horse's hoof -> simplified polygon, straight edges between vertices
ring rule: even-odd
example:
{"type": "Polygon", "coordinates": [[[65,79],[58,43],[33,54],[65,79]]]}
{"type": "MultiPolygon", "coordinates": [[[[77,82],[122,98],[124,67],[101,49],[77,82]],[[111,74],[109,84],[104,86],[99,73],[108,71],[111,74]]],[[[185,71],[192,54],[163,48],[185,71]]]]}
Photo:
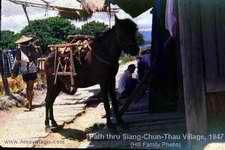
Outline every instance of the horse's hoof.
{"type": "Polygon", "coordinates": [[[56,132],[60,129],[57,127],[52,127],[50,128],[51,132],[56,132]]]}
{"type": "Polygon", "coordinates": [[[45,132],[50,132],[51,130],[49,126],[46,126],[45,128],[45,132]]]}
{"type": "Polygon", "coordinates": [[[52,122],[52,127],[54,128],[58,128],[59,127],[57,123],[56,122],[52,122]]]}

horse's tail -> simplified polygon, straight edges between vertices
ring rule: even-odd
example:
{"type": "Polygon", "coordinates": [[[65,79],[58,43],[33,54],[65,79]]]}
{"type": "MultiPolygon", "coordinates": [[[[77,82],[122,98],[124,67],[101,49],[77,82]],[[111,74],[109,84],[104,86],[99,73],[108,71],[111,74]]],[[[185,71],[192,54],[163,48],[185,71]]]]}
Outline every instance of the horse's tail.
{"type": "Polygon", "coordinates": [[[51,76],[54,72],[54,56],[52,52],[50,55],[49,53],[49,55],[46,59],[44,65],[44,71],[46,75],[47,78],[51,76]]]}

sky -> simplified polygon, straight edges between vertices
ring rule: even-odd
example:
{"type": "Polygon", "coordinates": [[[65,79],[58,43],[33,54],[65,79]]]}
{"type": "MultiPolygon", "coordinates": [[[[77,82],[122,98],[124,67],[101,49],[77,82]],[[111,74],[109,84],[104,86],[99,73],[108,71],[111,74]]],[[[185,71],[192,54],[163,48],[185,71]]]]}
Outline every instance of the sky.
{"type": "MultiPolygon", "coordinates": [[[[10,31],[18,32],[25,27],[28,23],[25,14],[21,5],[17,5],[7,0],[2,0],[2,30],[12,30],[10,31]]],[[[135,18],[133,18],[122,10],[120,9],[118,13],[117,14],[118,18],[122,19],[127,18],[133,19],[138,25],[139,31],[150,31],[151,29],[151,16],[148,11],[139,16],[135,18]]],[[[57,16],[58,12],[39,8],[29,7],[27,9],[30,20],[46,18],[54,16],[57,16]]],[[[73,21],[72,22],[76,27],[80,27],[87,22],[96,21],[102,22],[106,24],[109,24],[109,16],[105,13],[101,13],[97,12],[99,13],[94,13],[92,17],[86,21],[85,22],[73,21]]],[[[60,1],[58,0],[49,0],[47,1],[53,2],[60,1]]],[[[40,0],[32,0],[33,2],[38,1],[36,2],[40,2],[40,0]]],[[[112,24],[114,24],[114,20],[112,17],[112,24]]]]}

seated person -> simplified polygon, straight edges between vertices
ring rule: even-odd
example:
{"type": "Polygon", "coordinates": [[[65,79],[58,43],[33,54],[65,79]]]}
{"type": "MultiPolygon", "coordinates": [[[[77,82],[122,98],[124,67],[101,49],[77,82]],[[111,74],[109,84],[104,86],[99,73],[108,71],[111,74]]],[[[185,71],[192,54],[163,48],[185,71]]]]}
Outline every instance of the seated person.
{"type": "Polygon", "coordinates": [[[137,84],[137,79],[133,78],[132,77],[133,72],[134,74],[135,68],[136,68],[134,64],[132,64],[128,66],[127,70],[125,70],[123,74],[119,80],[118,89],[118,93],[120,94],[120,98],[123,98],[129,96],[135,88],[137,84]]]}

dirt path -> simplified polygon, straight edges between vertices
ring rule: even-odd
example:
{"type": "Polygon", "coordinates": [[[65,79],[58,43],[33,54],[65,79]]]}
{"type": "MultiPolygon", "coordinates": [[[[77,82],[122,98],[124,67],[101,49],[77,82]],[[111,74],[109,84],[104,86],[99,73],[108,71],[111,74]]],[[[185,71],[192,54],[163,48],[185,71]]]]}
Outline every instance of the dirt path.
{"type": "Polygon", "coordinates": [[[89,127],[93,127],[96,123],[100,123],[105,124],[105,119],[101,117],[103,117],[105,113],[104,112],[104,108],[102,103],[95,108],[91,107],[90,107],[85,110],[85,112],[74,121],[69,123],[65,125],[63,129],[58,131],[59,132],[48,134],[50,135],[45,138],[39,139],[43,143],[45,144],[39,144],[40,142],[39,143],[34,145],[35,148],[87,148],[90,143],[87,136],[88,136],[87,132],[89,127]],[[48,142],[53,141],[55,142],[50,143],[48,142]],[[56,142],[58,141],[59,143],[56,142]]]}

